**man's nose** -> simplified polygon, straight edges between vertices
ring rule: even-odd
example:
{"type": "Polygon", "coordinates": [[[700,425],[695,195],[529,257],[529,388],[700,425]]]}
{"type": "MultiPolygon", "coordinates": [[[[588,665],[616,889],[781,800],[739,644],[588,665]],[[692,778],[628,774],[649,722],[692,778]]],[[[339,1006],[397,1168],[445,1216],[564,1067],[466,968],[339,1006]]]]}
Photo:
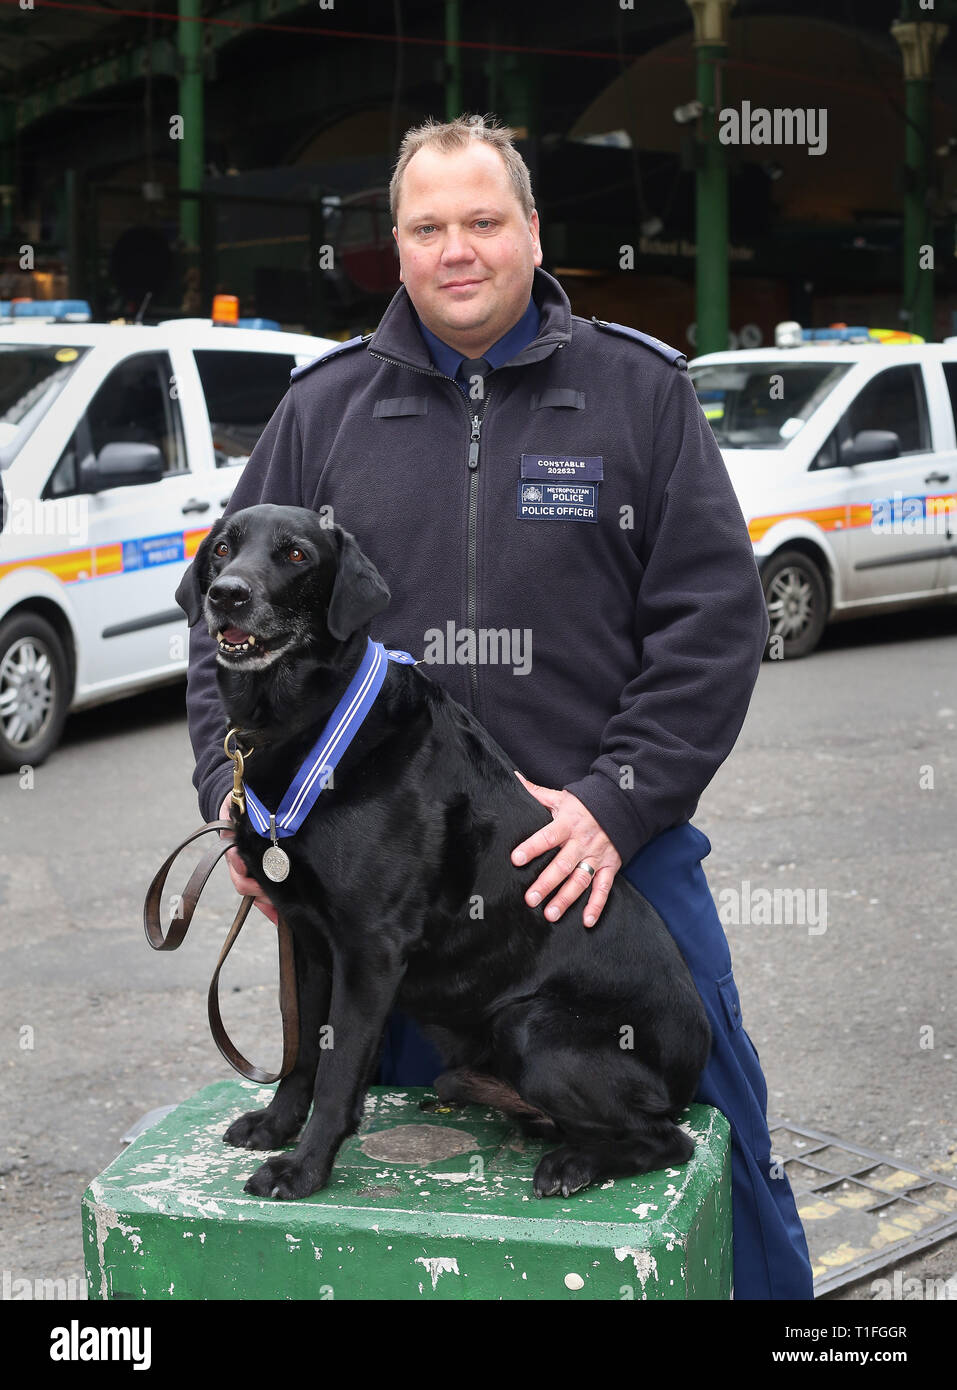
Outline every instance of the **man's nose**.
{"type": "Polygon", "coordinates": [[[474,258],[474,250],[470,240],[463,229],[450,228],[447,232],[443,249],[443,260],[452,261],[474,258]]]}
{"type": "Polygon", "coordinates": [[[239,576],[221,576],[215,580],[208,590],[208,598],[218,607],[224,610],[229,611],[239,608],[250,601],[252,594],[251,590],[247,582],[239,576]]]}

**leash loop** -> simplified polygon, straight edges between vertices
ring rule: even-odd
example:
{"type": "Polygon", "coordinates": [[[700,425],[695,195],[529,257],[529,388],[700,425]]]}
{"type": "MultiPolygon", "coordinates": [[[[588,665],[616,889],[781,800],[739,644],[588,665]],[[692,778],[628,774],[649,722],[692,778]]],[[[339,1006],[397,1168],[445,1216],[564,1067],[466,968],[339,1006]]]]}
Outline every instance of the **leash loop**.
{"type": "MultiPolygon", "coordinates": [[[[267,1085],[280,1080],[295,1068],[299,1050],[299,1019],[294,940],[288,925],[280,915],[277,923],[280,975],[280,1007],[283,1037],[283,1055],[279,1072],[270,1073],[247,1060],[233,1044],[222,1022],[218,988],[221,969],[255,901],[253,897],[247,895],[242,900],[231,925],[212,976],[207,997],[207,1010],[211,1033],[222,1056],[244,1078],[267,1085]]],[[[144,904],[144,928],[149,945],[156,951],[176,951],[185,938],[202,891],[215,866],[234,844],[232,839],[222,841],[207,853],[193,869],[176,910],[164,934],[160,913],[163,891],[173,863],[187,846],[209,832],[236,829],[231,820],[217,820],[206,824],[188,836],[165,860],[151,882],[144,904]]]]}

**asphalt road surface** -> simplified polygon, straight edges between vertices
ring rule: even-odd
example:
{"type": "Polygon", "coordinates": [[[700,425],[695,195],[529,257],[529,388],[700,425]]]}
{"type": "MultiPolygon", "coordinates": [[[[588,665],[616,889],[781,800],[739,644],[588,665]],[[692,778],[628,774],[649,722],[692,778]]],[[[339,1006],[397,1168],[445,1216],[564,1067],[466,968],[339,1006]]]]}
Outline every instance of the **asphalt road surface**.
{"type": "MultiPolygon", "coordinates": [[[[764,665],[742,737],[704,797],[695,821],[714,844],[704,867],[726,919],[746,1025],[766,1068],[772,1114],[957,1180],[957,846],[957,609],[947,608],[833,627],[819,652],[803,662],[764,665]],[[794,917],[804,904],[806,921],[763,922],[760,905],[775,888],[789,890],[794,917]]],[[[208,1036],[205,989],[236,900],[225,874],[209,890],[179,953],[156,955],[145,944],[141,922],[144,889],[164,856],[198,821],[181,685],[72,717],[62,746],[25,788],[13,776],[0,780],[0,1009],[4,1039],[0,1080],[0,1267],[15,1279],[65,1279],[83,1297],[79,1201],[86,1184],[120,1151],[123,1132],[149,1109],[175,1102],[230,1073],[208,1036]]],[[[279,1063],[275,933],[261,918],[246,932],[223,975],[224,1021],[244,1052],[264,1066],[279,1063]]],[[[945,1278],[957,1271],[957,1240],[902,1265],[907,1277],[945,1278]]],[[[870,1279],[840,1297],[874,1298],[870,1279]]]]}

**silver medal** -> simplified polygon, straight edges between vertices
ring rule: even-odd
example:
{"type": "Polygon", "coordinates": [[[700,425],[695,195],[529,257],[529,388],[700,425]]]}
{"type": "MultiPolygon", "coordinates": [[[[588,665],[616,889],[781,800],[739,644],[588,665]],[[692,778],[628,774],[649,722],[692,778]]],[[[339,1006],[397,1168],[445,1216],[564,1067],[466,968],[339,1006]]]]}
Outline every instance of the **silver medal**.
{"type": "Polygon", "coordinates": [[[263,872],[272,882],[279,883],[283,881],[288,877],[290,870],[290,861],[288,856],[277,842],[275,823],[275,816],[270,814],[270,832],[272,843],[265,851],[262,862],[263,872]]]}
{"type": "Polygon", "coordinates": [[[273,882],[278,883],[283,881],[288,877],[290,870],[290,861],[284,850],[275,843],[267,848],[263,856],[262,865],[264,874],[273,882]]]}

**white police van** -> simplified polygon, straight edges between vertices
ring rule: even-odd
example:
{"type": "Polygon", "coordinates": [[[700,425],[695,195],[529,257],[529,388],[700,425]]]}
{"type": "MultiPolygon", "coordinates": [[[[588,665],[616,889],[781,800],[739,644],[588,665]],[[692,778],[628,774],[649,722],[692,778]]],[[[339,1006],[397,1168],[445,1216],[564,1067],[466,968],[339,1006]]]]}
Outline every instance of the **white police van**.
{"type": "Polygon", "coordinates": [[[839,326],[826,330],[803,330],[796,322],[778,325],[775,348],[713,353],[695,358],[688,366],[699,400],[714,432],[747,521],[768,602],[771,627],[768,656],[782,658],[802,657],[815,648],[828,621],[952,600],[957,596],[957,341],[931,345],[905,334],[839,326]]]}
{"type": "Polygon", "coordinates": [[[67,713],[183,676],[187,662],[187,628],[173,595],[183,571],[232,492],[238,473],[288,386],[290,372],[336,344],[327,339],[278,331],[261,320],[239,321],[235,299],[217,297],[213,320],[177,320],[153,326],[90,323],[89,306],[80,301],[0,304],[0,772],[40,763],[56,745],[67,713]]]}

